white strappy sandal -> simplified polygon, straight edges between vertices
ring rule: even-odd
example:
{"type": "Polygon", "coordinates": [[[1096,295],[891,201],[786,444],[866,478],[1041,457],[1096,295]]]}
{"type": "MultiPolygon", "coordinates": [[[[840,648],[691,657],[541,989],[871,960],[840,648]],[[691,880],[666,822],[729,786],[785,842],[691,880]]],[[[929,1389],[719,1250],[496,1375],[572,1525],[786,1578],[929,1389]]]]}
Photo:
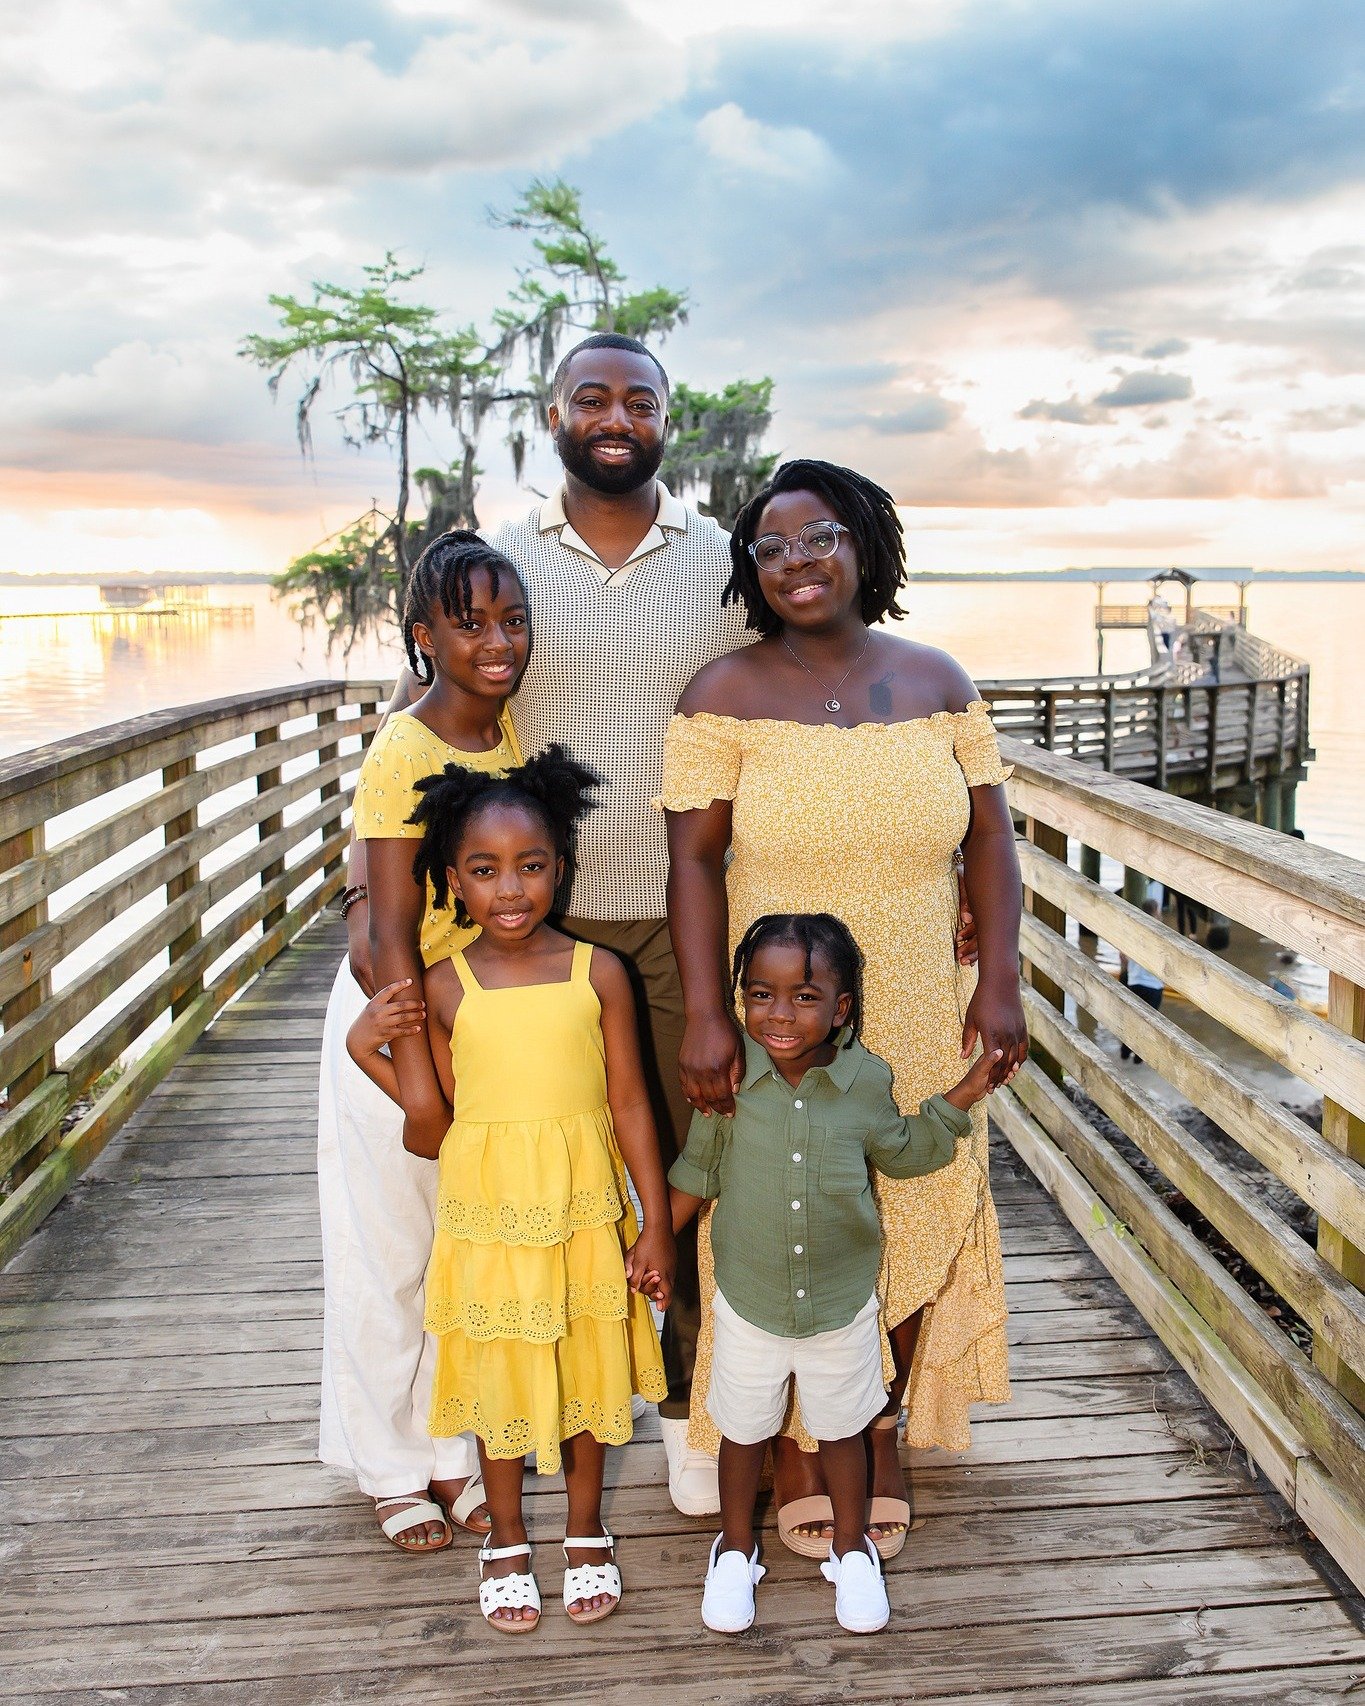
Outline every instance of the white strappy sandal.
{"type": "Polygon", "coordinates": [[[581,1537],[565,1537],[563,1544],[566,1560],[570,1548],[603,1548],[613,1553],[613,1558],[605,1563],[566,1567],[563,1584],[563,1599],[566,1612],[575,1624],[595,1623],[610,1615],[619,1605],[622,1594],[622,1582],[619,1569],[614,1561],[614,1539],[608,1532],[597,1536],[581,1537]],[[604,1593],[613,1596],[612,1603],[604,1607],[574,1611],[569,1608],[576,1602],[584,1602],[604,1593]]]}
{"type": "Polygon", "coordinates": [[[475,1511],[486,1502],[486,1493],[480,1472],[476,1471],[467,1481],[461,1492],[449,1506],[449,1517],[453,1523],[466,1531],[482,1538],[489,1532],[488,1527],[474,1527],[469,1520],[475,1511]]]}
{"type": "Polygon", "coordinates": [[[526,1572],[480,1579],[479,1601],[482,1614],[491,1627],[506,1633],[528,1632],[538,1626],[541,1608],[541,1601],[538,1586],[529,1568],[531,1549],[529,1541],[508,1547],[494,1548],[485,1542],[478,1555],[481,1568],[489,1562],[522,1554],[527,1555],[528,1567],[526,1572]],[[533,1607],[537,1615],[533,1619],[495,1620],[494,1613],[500,1610],[520,1610],[533,1607]]]}
{"type": "Polygon", "coordinates": [[[407,1553],[430,1553],[446,1549],[453,1541],[450,1523],[443,1508],[428,1498],[399,1495],[376,1500],[374,1509],[378,1513],[391,1506],[401,1506],[380,1522],[381,1532],[400,1550],[407,1553]],[[441,1525],[445,1532],[442,1540],[419,1545],[406,1543],[399,1537],[429,1523],[441,1525]]]}

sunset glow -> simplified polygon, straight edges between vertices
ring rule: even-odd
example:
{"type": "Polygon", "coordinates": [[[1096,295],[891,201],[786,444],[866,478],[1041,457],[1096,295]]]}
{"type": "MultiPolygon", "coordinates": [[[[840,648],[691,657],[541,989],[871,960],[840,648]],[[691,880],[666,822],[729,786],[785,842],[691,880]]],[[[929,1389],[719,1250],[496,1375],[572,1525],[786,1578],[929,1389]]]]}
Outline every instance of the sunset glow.
{"type": "MultiPolygon", "coordinates": [[[[486,223],[536,173],[569,177],[634,280],[686,288],[692,319],[663,348],[671,370],[697,385],[768,373],[777,381],[772,448],[851,462],[882,478],[903,505],[917,569],[1048,568],[1107,560],[1358,569],[1365,509],[1365,25],[1355,8],[1083,3],[884,4],[829,8],[758,4],[482,7],[471,0],[360,0],[349,6],[58,0],[11,22],[0,170],[6,205],[6,408],[0,432],[0,571],[269,573],[391,489],[383,453],[356,454],[320,419],[315,463],[298,456],[288,394],[273,406],[260,376],[235,355],[242,334],[270,328],[269,293],[348,279],[387,249],[429,268],[420,292],[460,322],[486,322],[525,257],[525,240],[486,223]]],[[[480,515],[491,522],[531,501],[490,441],[480,515]]],[[[527,476],[542,487],[553,471],[542,446],[527,476]]],[[[453,453],[438,434],[417,449],[426,461],[453,453]]]]}

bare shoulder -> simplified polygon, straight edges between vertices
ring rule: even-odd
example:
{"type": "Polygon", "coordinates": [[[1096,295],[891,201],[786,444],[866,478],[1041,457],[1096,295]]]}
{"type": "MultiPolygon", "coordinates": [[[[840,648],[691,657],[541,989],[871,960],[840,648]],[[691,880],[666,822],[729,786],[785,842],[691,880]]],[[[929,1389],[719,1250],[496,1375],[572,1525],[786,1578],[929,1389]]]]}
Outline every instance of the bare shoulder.
{"type": "Polygon", "coordinates": [[[680,715],[706,714],[741,717],[748,714],[747,703],[755,684],[762,676],[766,653],[771,642],[760,641],[721,656],[702,667],[688,684],[678,702],[677,710],[680,715]]]}
{"type": "Polygon", "coordinates": [[[451,959],[447,958],[438,961],[425,969],[423,980],[423,990],[429,1014],[435,1016],[447,1025],[459,1005],[463,992],[463,987],[451,959]]]}
{"type": "Polygon", "coordinates": [[[914,681],[935,710],[962,711],[979,696],[972,679],[958,661],[943,650],[902,636],[893,632],[883,632],[880,637],[880,648],[884,657],[894,660],[896,673],[914,681]]]}
{"type": "Polygon", "coordinates": [[[612,951],[599,945],[593,945],[589,969],[589,979],[594,989],[602,1000],[634,1000],[629,977],[621,958],[612,951]]]}

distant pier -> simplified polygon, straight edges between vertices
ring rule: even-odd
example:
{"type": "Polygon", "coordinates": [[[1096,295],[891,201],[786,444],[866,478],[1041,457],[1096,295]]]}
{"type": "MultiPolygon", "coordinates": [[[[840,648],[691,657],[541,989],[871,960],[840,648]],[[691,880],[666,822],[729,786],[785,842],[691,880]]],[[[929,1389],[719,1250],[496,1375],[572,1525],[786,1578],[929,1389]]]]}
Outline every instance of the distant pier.
{"type": "Polygon", "coordinates": [[[1089,572],[1097,586],[1096,625],[1098,662],[1102,663],[1105,632],[1140,628],[1149,635],[1151,663],[1130,673],[987,681],[978,686],[1000,733],[1271,828],[1293,833],[1296,826],[1295,790],[1313,756],[1309,733],[1309,664],[1247,630],[1246,588],[1251,570],[1223,569],[1205,571],[1101,569],[1089,572]],[[1154,588],[1147,603],[1111,603],[1104,597],[1109,584],[1141,578],[1154,588]],[[1238,589],[1235,603],[1195,604],[1194,586],[1225,581],[1238,589]],[[1173,583],[1184,591],[1182,611],[1165,602],[1163,588],[1173,583]]]}

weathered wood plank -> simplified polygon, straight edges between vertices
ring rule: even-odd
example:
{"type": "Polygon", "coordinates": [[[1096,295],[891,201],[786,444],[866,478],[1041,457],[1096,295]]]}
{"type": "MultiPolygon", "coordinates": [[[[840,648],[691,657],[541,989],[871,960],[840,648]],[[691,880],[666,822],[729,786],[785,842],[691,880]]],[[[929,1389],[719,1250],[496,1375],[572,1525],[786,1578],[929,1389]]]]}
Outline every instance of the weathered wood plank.
{"type": "Polygon", "coordinates": [[[1332,1096],[1356,1114],[1365,1116],[1365,1045],[1336,1022],[1329,1023],[1204,947],[1180,935],[1024,840],[1017,845],[1025,881],[1064,912],[1152,971],[1175,990],[1322,1094],[1332,1096]]]}
{"type": "Polygon", "coordinates": [[[1365,1369],[1365,1297],[1298,1236],[1234,1171],[1184,1130],[1159,1102],[1135,1084],[1114,1075],[1103,1052],[1047,1005],[1026,992],[1030,1027],[1097,1105],[1103,1109],[1181,1192],[1355,1369],[1365,1369]]]}
{"type": "MultiPolygon", "coordinates": [[[[727,1673],[749,1694],[819,1677],[827,1700],[833,1666],[849,1699],[904,1699],[908,1679],[920,1690],[961,1688],[963,1679],[1006,1673],[1017,1687],[1142,1676],[1154,1665],[1191,1677],[1284,1662],[1287,1630],[1321,1662],[1365,1660],[1365,1641],[1332,1599],[1281,1593],[1281,1605],[1235,1603],[1236,1581],[1215,1584],[1216,1606],[1200,1599],[1197,1582],[1135,1590],[1143,1609],[1085,1619],[1064,1645],[1049,1621],[1021,1621],[1018,1599],[994,1618],[976,1611],[990,1574],[976,1571],[961,1587],[973,1612],[935,1616],[917,1603],[921,1588],[935,1580],[901,1572],[892,1576],[893,1627],[913,1642],[913,1653],[839,1634],[827,1612],[813,1627],[810,1578],[767,1583],[755,1632],[741,1643],[707,1635],[679,1606],[678,1628],[660,1628],[654,1603],[642,1592],[594,1630],[591,1661],[580,1674],[590,1698],[604,1673],[635,1664],[647,1649],[655,1674],[703,1667],[710,1682],[727,1673]]],[[[564,1663],[582,1663],[582,1632],[551,1612],[525,1656],[505,1652],[506,1639],[484,1631],[473,1606],[452,1607],[448,1588],[438,1606],[368,1612],[317,1611],[301,1616],[135,1625],[102,1633],[98,1644],[72,1643],[64,1631],[35,1631],[22,1642],[23,1682],[33,1695],[77,1687],[128,1688],[154,1682],[229,1681],[256,1687],[267,1677],[328,1677],[335,1697],[338,1679],[381,1668],[391,1689],[394,1669],[411,1663],[440,1667],[444,1701],[450,1700],[450,1658],[491,1652],[486,1643],[499,1639],[495,1667],[479,1666],[478,1695],[484,1702],[563,1698],[575,1689],[564,1663]]],[[[1048,1604],[1067,1603],[1063,1585],[1090,1591],[1096,1579],[1067,1572],[1044,1596],[1048,1604]]]]}
{"type": "Polygon", "coordinates": [[[1314,1209],[1365,1245],[1365,1166],[1339,1153],[1306,1124],[1244,1078],[1189,1034],[1130,994],[1086,955],[1025,917],[1020,931],[1025,957],[1038,959],[1085,1008],[1242,1145],[1314,1209]]]}

